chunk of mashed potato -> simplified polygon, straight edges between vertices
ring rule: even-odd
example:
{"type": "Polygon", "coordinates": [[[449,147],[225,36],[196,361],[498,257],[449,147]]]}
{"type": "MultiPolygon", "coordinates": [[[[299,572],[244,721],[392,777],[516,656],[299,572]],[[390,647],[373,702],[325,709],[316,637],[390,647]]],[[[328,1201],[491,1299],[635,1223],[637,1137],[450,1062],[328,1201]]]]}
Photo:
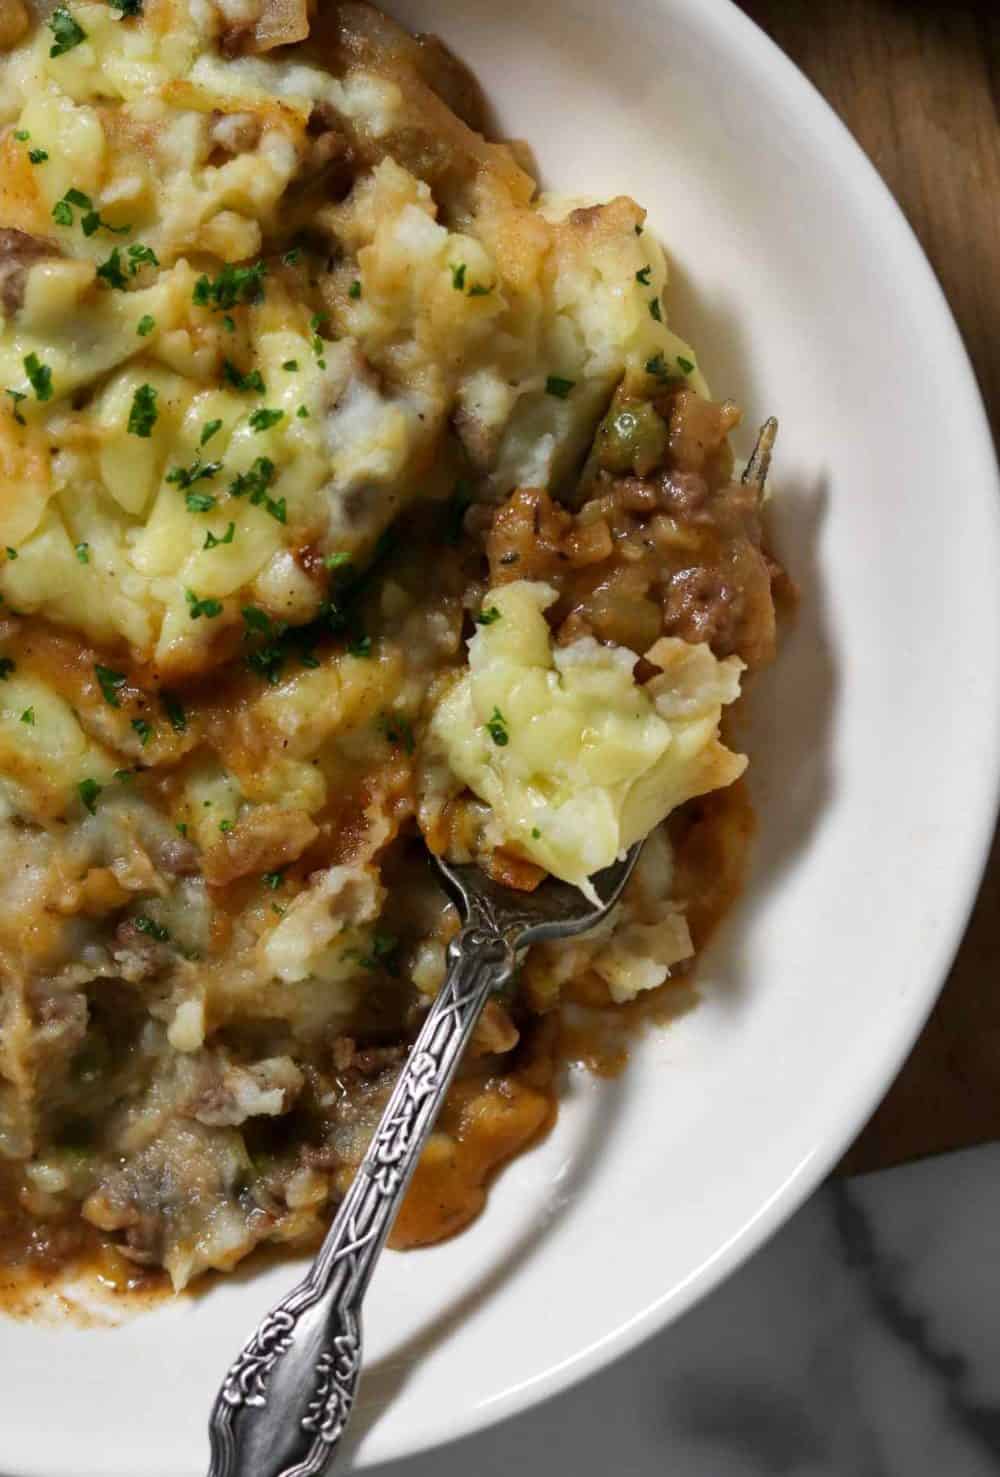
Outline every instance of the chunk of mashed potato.
{"type": "Polygon", "coordinates": [[[691,797],[731,784],[746,768],[746,759],[728,750],[718,739],[722,707],[738,698],[742,663],[735,657],[719,662],[708,647],[664,637],[647,654],[662,672],[642,687],[634,681],[635,652],[585,638],[566,647],[554,647],[544,612],[558,597],[548,584],[517,581],[489,593],[483,605],[492,618],[469,642],[469,667],[435,709],[430,730],[456,778],[491,806],[497,835],[551,873],[594,895],[589,879],[691,797]]]}

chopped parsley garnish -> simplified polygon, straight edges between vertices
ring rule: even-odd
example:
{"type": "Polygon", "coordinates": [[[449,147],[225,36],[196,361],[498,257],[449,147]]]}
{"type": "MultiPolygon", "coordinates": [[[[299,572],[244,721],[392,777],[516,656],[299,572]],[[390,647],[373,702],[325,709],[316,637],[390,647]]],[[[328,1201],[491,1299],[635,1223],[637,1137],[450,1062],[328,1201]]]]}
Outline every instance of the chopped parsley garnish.
{"type": "Polygon", "coordinates": [[[237,267],[227,263],[214,280],[205,275],[201,276],[194,285],[193,298],[194,304],[217,310],[228,310],[242,303],[248,304],[260,302],[264,294],[263,279],[267,272],[266,264],[261,261],[249,267],[237,267]]]}
{"type": "Polygon", "coordinates": [[[262,874],[261,881],[272,891],[276,890],[283,884],[284,878],[283,873],[279,870],[262,874]]]}
{"type": "Polygon", "coordinates": [[[380,729],[389,742],[401,746],[407,754],[413,754],[415,747],[415,740],[412,727],[408,719],[404,715],[392,714],[382,714],[378,720],[380,729]]]}
{"type": "Polygon", "coordinates": [[[223,326],[227,332],[234,333],[236,328],[235,321],[229,314],[225,314],[222,319],[223,326]]]}
{"type": "Polygon", "coordinates": [[[227,834],[233,830],[233,821],[224,818],[219,824],[219,831],[224,834],[227,834]]]}
{"type": "Polygon", "coordinates": [[[120,708],[119,691],[126,683],[126,674],[114,670],[100,664],[95,664],[94,670],[105,701],[114,708],[120,708]]]}
{"type": "Polygon", "coordinates": [[[662,323],[663,320],[660,299],[656,297],[649,301],[649,310],[650,314],[655,321],[662,323]]]}
{"type": "Polygon", "coordinates": [[[284,417],[285,412],[281,410],[265,408],[261,407],[253,411],[249,417],[249,424],[255,432],[264,432],[279,423],[284,417]]]}
{"type": "Polygon", "coordinates": [[[139,320],[136,330],[138,336],[144,337],[149,335],[155,327],[155,320],[152,315],[146,314],[139,320]]]}
{"type": "Polygon", "coordinates": [[[348,643],[347,650],[350,655],[356,658],[369,658],[372,653],[372,642],[371,637],[366,634],[348,643]]]}
{"type": "Polygon", "coordinates": [[[166,942],[170,936],[168,930],[146,915],[139,915],[132,920],[136,930],[151,937],[158,942],[166,942]]]}
{"type": "Polygon", "coordinates": [[[360,280],[356,279],[352,281],[348,290],[348,295],[351,299],[356,300],[360,299],[362,295],[362,285],[360,280]]]}
{"type": "Polygon", "coordinates": [[[493,289],[492,285],[488,285],[476,283],[470,286],[467,294],[470,298],[490,295],[493,289]]]}
{"type": "Polygon", "coordinates": [[[144,265],[159,266],[158,259],[152,249],[137,243],[128,247],[127,276],[122,264],[122,254],[120,248],[114,248],[109,258],[97,270],[97,274],[109,287],[124,291],[129,278],[134,277],[144,265]]]}
{"type": "Polygon", "coordinates": [[[18,552],[13,546],[6,546],[5,550],[8,561],[18,559],[18,552]]]}
{"type": "Polygon", "coordinates": [[[144,384],[135,390],[127,426],[128,433],[148,440],[159,415],[156,406],[157,390],[149,384],[144,384]]]}
{"type": "Polygon", "coordinates": [[[257,607],[249,606],[243,608],[242,613],[245,625],[245,639],[249,640],[258,635],[265,639],[265,644],[248,653],[247,662],[250,669],[273,685],[277,682],[286,655],[282,641],[287,629],[282,622],[273,622],[267,612],[257,607]]]}
{"type": "Polygon", "coordinates": [[[100,223],[99,213],[95,212],[91,198],[83,192],[75,188],[71,188],[65,194],[53,207],[51,214],[56,223],[68,227],[73,226],[75,218],[73,207],[76,207],[87,213],[81,219],[81,226],[86,220],[91,227],[84,226],[85,234],[92,235],[100,223]]]}
{"type": "MultiPolygon", "coordinates": [[[[326,363],[323,357],[325,346],[324,340],[320,335],[320,330],[324,328],[327,321],[325,315],[315,314],[310,321],[310,326],[314,335],[311,342],[312,349],[317,358],[319,368],[326,368],[326,363]]],[[[360,296],[360,283],[358,296],[360,296]]]]}
{"type": "Polygon", "coordinates": [[[55,58],[73,49],[87,38],[87,34],[75,20],[66,8],[58,7],[49,18],[49,25],[54,39],[49,51],[49,57],[55,58]]]}
{"type": "Polygon", "coordinates": [[[121,267],[121,254],[120,249],[116,247],[106,261],[97,268],[97,276],[112,289],[124,290],[127,285],[127,278],[121,267]]]}
{"type": "MultiPolygon", "coordinates": [[[[189,489],[199,482],[213,479],[223,467],[220,461],[203,463],[197,456],[189,468],[179,466],[173,467],[165,478],[168,483],[177,486],[182,490],[189,489]]],[[[203,506],[192,506],[189,498],[188,502],[189,511],[206,511],[215,505],[215,499],[209,495],[200,495],[209,497],[208,503],[203,506]]]]}
{"type": "Polygon", "coordinates": [[[670,371],[662,355],[658,353],[646,361],[644,368],[647,373],[654,376],[659,379],[666,379],[670,378],[670,371]]]}
{"type": "MultiPolygon", "coordinates": [[[[274,685],[286,661],[294,657],[305,667],[314,668],[319,664],[314,650],[318,642],[331,635],[339,636],[344,642],[361,643],[366,639],[358,617],[358,603],[380,561],[389,555],[394,542],[389,532],[379,538],[372,553],[368,569],[361,575],[352,567],[350,559],[336,560],[331,571],[329,593],[315,620],[306,626],[290,629],[282,622],[273,620],[265,611],[253,606],[245,607],[243,613],[246,630],[245,640],[253,646],[246,656],[247,666],[274,685]]],[[[267,483],[274,471],[269,464],[263,480],[267,483]]]]}
{"type": "Polygon", "coordinates": [[[133,278],[145,265],[159,266],[159,261],[153,249],[140,243],[134,243],[128,247],[129,267],[129,275],[133,278]]]}
{"type": "Polygon", "coordinates": [[[476,624],[483,626],[487,626],[492,624],[501,619],[501,612],[495,605],[487,609],[479,612],[474,618],[476,624]]]}
{"type": "Polygon", "coordinates": [[[226,358],[223,362],[223,373],[225,380],[238,390],[245,392],[256,391],[262,394],[267,390],[259,370],[255,369],[246,374],[242,373],[231,361],[226,358]]]}
{"type": "Polygon", "coordinates": [[[642,285],[646,286],[650,285],[651,266],[648,264],[635,273],[635,280],[642,285]]]}
{"type": "Polygon", "coordinates": [[[390,934],[377,932],[372,936],[370,953],[364,954],[359,952],[351,954],[363,968],[374,971],[383,968],[392,973],[396,973],[392,958],[398,947],[398,939],[390,934]]]}
{"type": "Polygon", "coordinates": [[[212,511],[217,506],[217,501],[214,495],[206,493],[188,492],[185,498],[186,507],[189,512],[200,513],[212,511]]]}
{"type": "Polygon", "coordinates": [[[23,711],[20,717],[20,721],[24,724],[31,726],[35,726],[35,717],[34,708],[30,706],[23,711]]]}
{"type": "Polygon", "coordinates": [[[541,835],[541,830],[537,827],[533,827],[531,833],[533,839],[540,839],[541,835]]]}
{"type": "Polygon", "coordinates": [[[131,726],[138,736],[144,749],[147,746],[154,732],[153,726],[148,720],[141,718],[131,719],[131,726]]]}
{"type": "Polygon", "coordinates": [[[229,491],[235,497],[249,496],[252,503],[257,504],[263,501],[264,495],[273,482],[276,467],[271,460],[265,457],[257,457],[248,472],[239,474],[230,486],[229,491]]]}
{"type": "Polygon", "coordinates": [[[286,502],[284,498],[274,500],[267,494],[276,473],[274,463],[266,457],[258,457],[247,473],[239,474],[230,486],[229,491],[231,495],[238,498],[246,496],[253,506],[263,506],[268,513],[278,521],[284,524],[287,520],[286,502]]]}
{"type": "Polygon", "coordinates": [[[45,402],[51,399],[53,394],[51,368],[41,363],[35,353],[30,353],[23,361],[25,372],[39,402],[45,402]]]}
{"type": "Polygon", "coordinates": [[[104,229],[115,234],[126,234],[132,227],[128,225],[115,227],[104,220],[98,211],[92,210],[81,217],[80,225],[85,236],[89,237],[95,234],[98,229],[104,229]]]}
{"type": "Polygon", "coordinates": [[[118,11],[124,18],[141,16],[143,12],[143,0],[106,0],[110,7],[118,11]]]}
{"type": "Polygon", "coordinates": [[[86,809],[93,815],[96,810],[96,803],[102,791],[102,787],[92,778],[86,778],[78,783],[77,788],[79,796],[86,809]]]}
{"type": "Polygon", "coordinates": [[[185,838],[187,835],[188,827],[186,823],[181,822],[175,824],[175,828],[178,834],[185,838]]]}
{"type": "Polygon", "coordinates": [[[26,130],[15,130],[13,137],[18,141],[23,142],[30,140],[30,132],[26,130]]]}
{"type": "Polygon", "coordinates": [[[85,542],[80,542],[75,547],[75,555],[78,562],[84,566],[90,563],[89,543],[85,542]]]}
{"type": "Polygon", "coordinates": [[[301,255],[301,248],[292,248],[283,255],[282,260],[285,265],[291,266],[296,264],[301,255]]]}
{"type": "Polygon", "coordinates": [[[93,209],[93,203],[90,197],[83,192],[74,187],[69,189],[64,196],[64,200],[72,206],[76,206],[83,209],[93,209]]]}
{"type": "Polygon", "coordinates": [[[298,360],[292,359],[283,362],[282,367],[286,372],[296,372],[299,368],[298,360]]]}
{"type": "Polygon", "coordinates": [[[685,375],[693,373],[696,367],[694,363],[685,357],[678,355],[677,360],[678,365],[685,375]]]}
{"type": "Polygon", "coordinates": [[[203,616],[209,619],[217,618],[222,612],[223,608],[222,602],[214,598],[201,599],[190,589],[185,589],[185,597],[189,607],[190,619],[195,620],[199,619],[203,616]]]}
{"type": "Polygon", "coordinates": [[[247,635],[258,634],[270,638],[281,633],[267,612],[257,607],[249,606],[242,609],[242,614],[246,628],[247,635]]]}
{"type": "Polygon", "coordinates": [[[575,385],[575,381],[555,376],[549,376],[546,381],[545,389],[547,394],[564,400],[568,398],[575,385]]]}
{"type": "Polygon", "coordinates": [[[498,707],[494,707],[492,716],[485,725],[494,743],[501,747],[505,746],[510,742],[505,720],[498,707]]]}
{"type": "Polygon", "coordinates": [[[351,557],[348,553],[340,551],[325,556],[324,560],[324,564],[327,570],[331,571],[348,566],[351,562],[351,557]]]}
{"type": "Polygon", "coordinates": [[[307,407],[304,404],[299,406],[296,412],[297,417],[301,419],[309,418],[310,413],[307,407]]]}
{"type": "Polygon", "coordinates": [[[8,657],[0,658],[0,680],[6,681],[11,673],[16,670],[16,664],[14,660],[8,657]]]}
{"type": "Polygon", "coordinates": [[[222,536],[216,536],[211,531],[207,531],[203,549],[209,550],[222,545],[232,544],[234,538],[235,528],[235,523],[231,521],[227,527],[226,533],[222,536]]]}
{"type": "Polygon", "coordinates": [[[221,428],[223,423],[221,419],[215,419],[206,422],[202,430],[200,438],[200,446],[204,447],[207,443],[221,428]]]}
{"type": "Polygon", "coordinates": [[[186,731],[187,726],[186,713],[179,699],[169,691],[162,691],[160,695],[162,705],[171,726],[175,732],[182,733],[186,731]]]}
{"type": "Polygon", "coordinates": [[[14,419],[17,424],[24,426],[26,422],[24,417],[18,408],[20,403],[27,399],[27,395],[23,392],[8,388],[5,392],[12,400],[12,414],[14,419]]]}
{"type": "Polygon", "coordinates": [[[467,267],[465,263],[459,264],[451,264],[450,267],[453,287],[457,290],[464,291],[467,267]]]}
{"type": "Polygon", "coordinates": [[[48,152],[38,147],[30,150],[28,154],[29,160],[33,165],[37,165],[46,162],[49,157],[48,152]]]}

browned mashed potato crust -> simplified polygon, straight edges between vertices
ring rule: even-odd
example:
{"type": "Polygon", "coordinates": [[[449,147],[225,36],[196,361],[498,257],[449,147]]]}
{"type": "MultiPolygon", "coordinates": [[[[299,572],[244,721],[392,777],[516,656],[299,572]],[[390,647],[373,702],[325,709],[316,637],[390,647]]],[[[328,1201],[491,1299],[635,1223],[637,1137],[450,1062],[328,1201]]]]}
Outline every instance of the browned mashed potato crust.
{"type": "MultiPolygon", "coordinates": [[[[365,487],[346,494],[357,535],[345,559],[318,518],[290,543],[299,605],[291,618],[240,590],[235,602],[258,613],[189,648],[169,650],[106,631],[101,639],[45,605],[26,614],[8,597],[0,623],[0,651],[18,680],[35,679],[70,708],[86,739],[115,757],[116,772],[70,798],[45,791],[30,814],[12,812],[0,930],[0,1277],[12,1289],[95,1258],[112,1281],[166,1267],[178,1288],[207,1269],[228,1270],[261,1243],[313,1247],[350,1179],[443,972],[444,949],[459,925],[423,849],[476,848],[474,806],[423,804],[422,739],[435,692],[460,666],[485,591],[516,579],[544,580],[559,593],[546,615],[560,645],[589,636],[645,654],[668,635],[760,667],[774,655],[777,566],[763,548],[757,495],[734,481],[728,438],[740,415],[658,368],[625,377],[597,406],[588,440],[549,487],[499,483],[490,429],[470,408],[452,410],[423,449],[423,486],[370,508],[365,487]],[[285,919],[304,916],[325,963],[260,976],[260,949],[285,919]]],[[[338,237],[357,193],[387,156],[428,186],[443,220],[459,229],[482,207],[509,279],[529,260],[539,223],[527,210],[534,187],[509,150],[479,138],[483,109],[476,83],[438,40],[409,37],[368,6],[266,0],[255,20],[217,18],[216,52],[235,61],[294,44],[337,78],[360,66],[404,89],[406,124],[376,139],[326,100],[313,106],[297,144],[299,160],[258,253],[277,301],[303,301],[331,347],[355,294],[338,237]]],[[[457,1232],[481,1210],[492,1175],[552,1124],[565,1057],[606,1068],[621,1056],[621,1028],[662,1008],[661,991],[616,1007],[600,965],[602,940],[530,951],[512,993],[489,1006],[413,1184],[392,1244],[422,1246],[457,1232]],[[567,1000],[580,1007],[567,1033],[559,1007],[567,1000]]],[[[626,898],[620,927],[652,935],[666,917],[686,916],[695,952],[671,964],[668,992],[689,979],[695,956],[739,887],[751,821],[740,785],[684,804],[651,840],[626,898]]],[[[21,311],[27,271],[56,249],[0,191],[0,292],[8,319],[21,311]]],[[[222,162],[255,145],[262,125],[254,110],[213,116],[211,148],[222,162]]],[[[578,210],[553,231],[598,234],[611,216],[641,230],[642,213],[629,201],[578,210]]],[[[3,451],[15,468],[49,453],[42,430],[7,419],[3,451]]],[[[513,847],[482,855],[495,875],[513,887],[534,887],[544,874],[513,847]]],[[[19,0],[0,0],[0,48],[15,47],[38,22],[19,0]]],[[[236,305],[233,355],[247,372],[254,302],[236,305]]],[[[3,744],[0,769],[27,784],[31,751],[3,744]]],[[[391,350],[366,370],[376,383],[394,374],[391,350]]],[[[659,669],[642,656],[636,677],[647,682],[659,669]]]]}

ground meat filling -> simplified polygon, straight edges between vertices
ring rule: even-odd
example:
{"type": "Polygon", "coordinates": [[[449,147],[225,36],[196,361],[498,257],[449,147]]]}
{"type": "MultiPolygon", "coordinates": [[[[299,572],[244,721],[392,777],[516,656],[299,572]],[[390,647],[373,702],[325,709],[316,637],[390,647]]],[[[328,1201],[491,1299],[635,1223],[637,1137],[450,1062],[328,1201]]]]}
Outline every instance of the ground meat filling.
{"type": "Polygon", "coordinates": [[[739,655],[751,669],[765,664],[774,654],[775,619],[772,583],[780,571],[763,549],[758,492],[731,479],[722,441],[732,420],[730,410],[684,392],[671,403],[669,436],[663,439],[661,464],[643,476],[617,474],[601,466],[589,484],[587,500],[575,515],[541,489],[519,488],[496,512],[486,538],[492,584],[524,579],[547,581],[559,591],[559,601],[547,612],[561,644],[567,644],[587,635],[643,653],[663,634],[710,645],[717,658],[739,655]]]}

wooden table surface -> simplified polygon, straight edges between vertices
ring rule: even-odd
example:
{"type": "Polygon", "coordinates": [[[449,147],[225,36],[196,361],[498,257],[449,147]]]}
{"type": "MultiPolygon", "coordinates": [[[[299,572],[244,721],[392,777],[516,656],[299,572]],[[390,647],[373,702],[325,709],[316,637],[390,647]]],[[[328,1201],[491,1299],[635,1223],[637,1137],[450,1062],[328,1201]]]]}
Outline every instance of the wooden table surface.
{"type": "MultiPolygon", "coordinates": [[[[806,73],[848,125],[901,204],[941,280],[974,362],[998,444],[1000,440],[1000,0],[742,0],[743,7],[806,73]]],[[[943,994],[921,1038],[892,1089],[844,1160],[843,1169],[861,1171],[1000,1136],[1000,841],[998,837],[972,920],[943,994]]]]}

